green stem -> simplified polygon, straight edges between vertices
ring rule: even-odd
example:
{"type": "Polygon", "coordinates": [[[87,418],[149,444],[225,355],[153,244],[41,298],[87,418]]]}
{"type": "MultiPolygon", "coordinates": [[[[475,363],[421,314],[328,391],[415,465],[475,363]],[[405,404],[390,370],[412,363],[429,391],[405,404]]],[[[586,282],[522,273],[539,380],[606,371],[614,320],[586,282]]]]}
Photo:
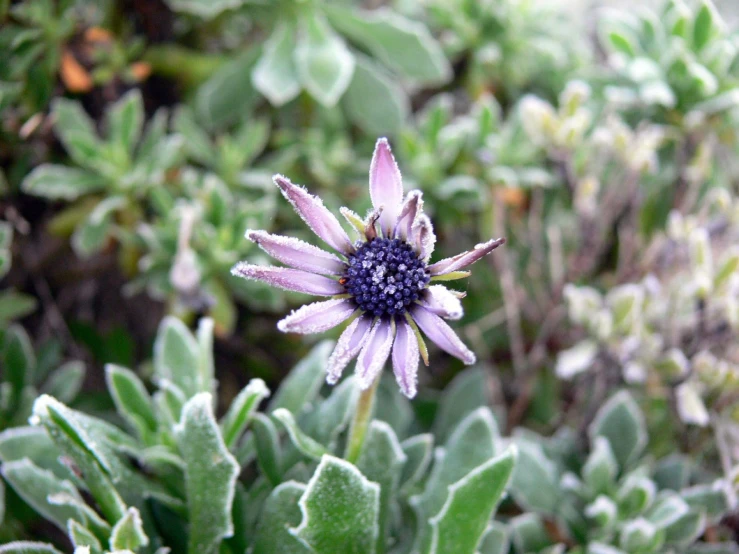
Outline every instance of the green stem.
{"type": "Polygon", "coordinates": [[[349,436],[345,456],[345,460],[355,464],[359,457],[364,441],[367,429],[372,418],[372,414],[374,406],[375,393],[380,380],[379,375],[368,389],[361,391],[356,410],[350,427],[349,436]]]}

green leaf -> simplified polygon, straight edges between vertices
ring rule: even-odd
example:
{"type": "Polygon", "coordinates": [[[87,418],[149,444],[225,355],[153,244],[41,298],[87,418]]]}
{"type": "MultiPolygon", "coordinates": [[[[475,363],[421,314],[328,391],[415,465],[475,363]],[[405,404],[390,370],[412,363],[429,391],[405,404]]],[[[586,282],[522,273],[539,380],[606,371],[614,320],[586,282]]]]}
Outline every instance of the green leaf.
{"type": "Polygon", "coordinates": [[[681,498],[692,508],[704,511],[711,520],[717,520],[721,518],[729,508],[729,502],[725,491],[719,482],[714,485],[702,484],[704,485],[696,485],[680,491],[681,498]]]}
{"type": "Polygon", "coordinates": [[[260,413],[256,413],[253,418],[252,427],[255,442],[257,457],[257,463],[264,474],[273,486],[275,486],[282,482],[282,453],[279,442],[279,435],[275,425],[270,418],[260,413]]]}
{"type": "Polygon", "coordinates": [[[436,84],[447,81],[452,76],[452,70],[440,46],[422,23],[408,19],[388,9],[382,8],[370,11],[351,9],[334,5],[326,5],[327,13],[333,26],[354,41],[366,48],[384,64],[398,71],[404,76],[425,84],[436,84]]]}
{"type": "Polygon", "coordinates": [[[107,364],[105,367],[106,383],[119,415],[138,433],[139,438],[143,441],[157,430],[157,423],[151,398],[144,385],[138,377],[130,370],[113,364],[107,364]]]}
{"type": "Polygon", "coordinates": [[[209,317],[204,317],[199,320],[196,332],[196,339],[198,344],[199,354],[197,361],[198,375],[198,391],[214,394],[217,384],[215,380],[215,364],[213,356],[213,345],[214,329],[215,323],[213,319],[209,317]]]}
{"type": "MultiPolygon", "coordinates": [[[[474,367],[465,370],[456,375],[449,385],[445,388],[440,401],[437,415],[434,422],[434,435],[439,442],[445,442],[452,432],[467,415],[479,408],[491,405],[491,386],[488,371],[481,367],[474,367]]],[[[496,438],[498,434],[496,425],[496,438]]]]}
{"type": "Polygon", "coordinates": [[[36,168],[24,178],[21,184],[22,190],[28,194],[45,198],[49,200],[63,200],[70,201],[104,188],[105,182],[97,175],[79,169],[53,164],[42,164],[36,168]]]}
{"type": "Polygon", "coordinates": [[[256,531],[256,536],[253,549],[253,554],[310,554],[312,551],[293,535],[287,528],[298,526],[301,519],[301,512],[298,502],[307,487],[303,484],[290,481],[276,487],[264,503],[256,531]]]}
{"type": "Polygon", "coordinates": [[[348,426],[355,409],[360,392],[355,377],[351,376],[332,388],[329,397],[319,402],[314,410],[305,417],[306,422],[304,427],[307,433],[321,444],[326,445],[329,449],[333,449],[339,436],[348,426]]]}
{"type": "Polygon", "coordinates": [[[647,436],[644,418],[636,403],[627,391],[621,391],[612,396],[598,412],[588,431],[592,442],[598,436],[603,436],[610,442],[611,448],[621,468],[625,468],[641,454],[647,442],[647,436]]]}
{"type": "Polygon", "coordinates": [[[140,547],[149,545],[149,540],[143,528],[143,523],[139,512],[135,507],[131,507],[127,511],[125,515],[115,524],[111,532],[110,541],[110,548],[113,550],[128,550],[135,551],[140,547]]]}
{"type": "Polygon", "coordinates": [[[449,495],[440,512],[429,520],[432,528],[432,542],[434,554],[474,554],[481,540],[494,511],[510,479],[516,459],[516,450],[514,446],[501,455],[486,462],[449,487],[449,495]]]}
{"type": "Polygon", "coordinates": [[[318,460],[327,452],[325,448],[302,431],[298,426],[291,412],[283,408],[273,411],[271,416],[281,422],[287,431],[293,445],[305,456],[318,460]]]}
{"type": "Polygon", "coordinates": [[[509,533],[505,525],[495,521],[493,521],[488,527],[478,548],[479,554],[507,554],[510,548],[509,533]]]}
{"type": "Polygon", "coordinates": [[[235,398],[220,423],[223,432],[224,442],[229,449],[234,447],[245,430],[254,413],[257,409],[261,401],[269,396],[270,392],[263,380],[257,378],[249,381],[247,385],[235,398]]]}
{"type": "Polygon", "coordinates": [[[678,520],[689,512],[690,508],[685,501],[675,494],[671,494],[658,498],[654,505],[650,508],[645,518],[659,529],[663,529],[675,524],[678,520]]]}
{"type": "Polygon", "coordinates": [[[407,439],[401,443],[401,447],[406,457],[406,461],[403,467],[400,480],[403,493],[408,493],[412,492],[414,488],[425,476],[432,459],[432,455],[434,440],[433,435],[427,433],[413,436],[407,439]]]}
{"type": "Polygon", "coordinates": [[[0,461],[7,462],[28,458],[36,465],[43,469],[51,470],[57,477],[62,479],[71,477],[70,470],[59,462],[61,452],[43,428],[26,426],[24,427],[15,427],[7,429],[0,434],[0,461]]]}
{"type": "Polygon", "coordinates": [[[539,552],[546,547],[551,545],[551,540],[542,518],[538,514],[532,513],[525,513],[511,519],[509,523],[509,527],[511,531],[511,538],[517,552],[529,553],[532,552],[539,552]]]}
{"type": "Polygon", "coordinates": [[[71,403],[77,396],[82,387],[83,382],[86,374],[86,368],[84,363],[80,361],[69,361],[58,368],[45,383],[41,390],[42,393],[48,394],[56,398],[63,403],[71,403]]]}
{"type": "Polygon", "coordinates": [[[694,51],[700,52],[708,43],[716,27],[713,22],[719,17],[711,0],[703,0],[694,21],[692,38],[694,51]]]}
{"type": "Polygon", "coordinates": [[[301,90],[301,86],[293,59],[293,53],[296,47],[296,30],[294,26],[286,21],[281,20],[265,44],[263,53],[253,70],[251,77],[255,89],[265,96],[273,106],[282,106],[297,96],[301,90]]]}
{"type": "Polygon", "coordinates": [[[99,252],[104,246],[112,231],[112,222],[115,212],[127,205],[127,200],[121,196],[110,196],[99,202],[73,233],[71,242],[76,254],[83,259],[99,252]]]}
{"type": "Polygon", "coordinates": [[[35,311],[37,306],[37,301],[35,297],[24,293],[21,293],[11,290],[0,291],[0,327],[5,328],[12,321],[23,317],[35,311]]]}
{"type": "Polygon", "coordinates": [[[231,518],[231,505],[234,497],[235,485],[240,469],[236,461],[225,445],[213,413],[212,396],[208,393],[199,393],[185,404],[182,411],[181,420],[176,430],[179,449],[186,466],[185,479],[190,529],[188,548],[189,554],[208,554],[217,551],[222,539],[233,535],[233,524],[231,518]]]}
{"type": "Polygon", "coordinates": [[[155,374],[161,379],[167,379],[179,387],[188,399],[198,391],[198,362],[200,353],[198,344],[192,333],[182,321],[172,316],[167,316],[160,324],[154,346],[154,366],[155,374]]]}
{"type": "Polygon", "coordinates": [[[379,522],[377,550],[382,552],[386,543],[388,531],[390,527],[392,510],[399,484],[402,469],[407,459],[393,429],[385,422],[375,420],[371,422],[365,438],[365,443],[357,463],[357,467],[369,480],[380,485],[379,522]]]}
{"type": "Polygon", "coordinates": [[[690,545],[694,542],[704,533],[706,525],[706,514],[700,511],[691,510],[665,529],[665,542],[670,545],[684,548],[690,545]]]}
{"type": "Polygon", "coordinates": [[[81,501],[78,492],[72,483],[66,480],[61,480],[50,471],[39,468],[28,459],[22,459],[17,461],[5,462],[1,469],[3,476],[7,482],[20,497],[38,513],[64,531],[66,531],[67,519],[84,519],[77,509],[66,505],[62,506],[51,504],[48,499],[49,496],[61,493],[67,494],[81,501]]]}
{"type": "Polygon", "coordinates": [[[103,549],[101,543],[93,533],[80,523],[72,519],[69,519],[67,525],[67,533],[74,547],[90,547],[90,554],[103,554],[103,549]]]}
{"type": "Polygon", "coordinates": [[[15,541],[4,545],[0,545],[0,554],[63,554],[51,545],[46,543],[27,541],[15,541]]]}
{"type": "Polygon", "coordinates": [[[106,122],[109,141],[123,152],[130,155],[141,137],[144,121],[144,111],[143,100],[139,89],[131,89],[106,111],[106,122]]]}
{"type": "Polygon", "coordinates": [[[522,436],[518,436],[513,440],[518,448],[518,457],[511,485],[511,492],[517,503],[526,509],[548,514],[556,514],[561,500],[556,466],[545,454],[541,444],[528,439],[522,436]]]}
{"type": "Polygon", "coordinates": [[[378,524],[380,491],[378,485],[369,481],[349,462],[326,454],[321,460],[303,495],[299,501],[302,518],[300,525],[291,531],[317,554],[374,554],[378,535],[378,524]]]}
{"type": "Polygon", "coordinates": [[[19,402],[23,389],[28,385],[32,384],[34,378],[33,374],[36,366],[36,359],[30,339],[24,329],[18,325],[13,325],[6,330],[2,346],[2,356],[4,379],[11,385],[15,402],[19,402]]]}
{"type": "Polygon", "coordinates": [[[603,437],[596,437],[592,450],[582,469],[582,475],[584,483],[588,486],[592,494],[594,495],[607,493],[613,486],[619,471],[619,467],[611,448],[610,443],[603,437]]]}
{"type": "Polygon", "coordinates": [[[251,83],[251,74],[259,53],[258,49],[253,48],[248,50],[236,59],[222,66],[203,84],[198,88],[194,101],[195,108],[199,120],[212,129],[218,128],[239,120],[248,113],[257,97],[256,92],[251,83]]]}
{"type": "Polygon", "coordinates": [[[349,51],[344,42],[331,28],[325,18],[319,12],[312,12],[300,20],[297,44],[294,51],[295,65],[303,87],[320,103],[327,107],[334,107],[349,85],[355,68],[354,55],[349,51]]]}
{"type": "Polygon", "coordinates": [[[188,156],[193,159],[209,167],[213,167],[217,161],[217,155],[216,150],[209,136],[198,124],[191,110],[185,106],[179,106],[174,115],[172,124],[174,131],[183,137],[183,144],[188,156]]]}
{"type": "Polygon", "coordinates": [[[79,164],[88,168],[93,168],[97,158],[100,154],[100,140],[95,129],[95,124],[79,103],[65,98],[55,98],[51,106],[51,116],[54,121],[54,132],[61,142],[72,159],[79,164]]]}
{"type": "Polygon", "coordinates": [[[247,3],[247,0],[166,0],[166,2],[173,11],[191,14],[207,20],[212,19],[224,12],[230,10],[237,8],[247,3]]]}
{"type": "Polygon", "coordinates": [[[634,38],[626,36],[626,33],[615,30],[608,32],[607,37],[609,43],[612,49],[633,58],[636,54],[634,46],[634,38]]]}
{"type": "Polygon", "coordinates": [[[281,384],[269,405],[270,412],[283,407],[297,416],[308,407],[316,398],[325,377],[325,370],[328,358],[333,349],[334,343],[330,341],[323,341],[314,347],[291,371],[281,384]]]}
{"type": "Polygon", "coordinates": [[[406,120],[410,111],[409,101],[405,92],[389,74],[364,56],[357,55],[355,68],[352,80],[343,97],[342,102],[349,118],[366,132],[373,135],[394,135],[399,131],[406,120]]]}
{"type": "Polygon", "coordinates": [[[6,493],[4,481],[0,480],[0,525],[2,525],[5,519],[6,505],[6,493]]]}

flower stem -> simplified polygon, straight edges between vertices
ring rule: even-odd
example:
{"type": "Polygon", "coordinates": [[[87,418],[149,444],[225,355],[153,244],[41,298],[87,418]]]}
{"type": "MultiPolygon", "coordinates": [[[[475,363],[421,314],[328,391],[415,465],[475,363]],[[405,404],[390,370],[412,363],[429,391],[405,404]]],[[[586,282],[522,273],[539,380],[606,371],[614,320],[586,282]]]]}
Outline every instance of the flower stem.
{"type": "Polygon", "coordinates": [[[351,423],[345,457],[347,461],[354,463],[358,460],[364,441],[367,429],[372,418],[375,394],[380,380],[379,375],[368,389],[361,391],[357,404],[356,410],[351,423]]]}

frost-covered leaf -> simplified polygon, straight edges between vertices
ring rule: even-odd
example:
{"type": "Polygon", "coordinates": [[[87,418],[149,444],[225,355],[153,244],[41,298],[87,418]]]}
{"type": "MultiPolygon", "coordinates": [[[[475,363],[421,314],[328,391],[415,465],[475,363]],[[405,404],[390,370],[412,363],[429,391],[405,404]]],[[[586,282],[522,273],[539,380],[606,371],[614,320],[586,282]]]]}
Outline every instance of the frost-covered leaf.
{"type": "Polygon", "coordinates": [[[0,554],[63,554],[50,544],[40,542],[28,541],[15,541],[0,546],[0,554]]]}
{"type": "Polygon", "coordinates": [[[234,497],[235,485],[240,469],[236,461],[227,449],[214,416],[212,406],[212,396],[208,393],[199,393],[185,404],[176,433],[179,449],[185,464],[185,480],[190,528],[188,552],[207,554],[217,551],[221,540],[233,534],[233,524],[231,518],[231,505],[234,497]]]}
{"type": "Polygon", "coordinates": [[[257,378],[251,380],[243,390],[235,398],[220,423],[223,433],[225,444],[230,448],[234,447],[240,437],[241,437],[254,413],[263,399],[268,397],[270,392],[263,380],[257,378]]]}
{"type": "Polygon", "coordinates": [[[619,468],[618,463],[612,451],[608,440],[602,437],[597,437],[592,446],[591,452],[582,469],[582,477],[584,482],[589,487],[593,494],[598,494],[605,493],[611,489],[619,472],[619,468]]]}
{"type": "Polygon", "coordinates": [[[149,545],[149,540],[143,528],[143,523],[139,511],[134,507],[130,507],[124,516],[112,528],[110,539],[110,546],[112,550],[128,550],[135,551],[140,547],[149,545]]]}
{"type": "Polygon", "coordinates": [[[483,367],[472,367],[457,374],[443,392],[440,402],[437,415],[434,422],[434,435],[439,442],[444,442],[464,418],[479,407],[489,406],[491,403],[489,374],[483,367]]]}
{"type": "Polygon", "coordinates": [[[541,444],[540,444],[522,436],[513,438],[518,448],[518,457],[511,482],[511,494],[521,506],[527,509],[547,514],[556,514],[560,501],[560,491],[556,466],[546,455],[541,444]]]}
{"type": "Polygon", "coordinates": [[[252,428],[256,452],[257,461],[260,468],[269,481],[275,486],[282,481],[283,464],[282,453],[279,442],[279,435],[275,425],[270,418],[260,413],[256,413],[253,419],[252,428]]]}
{"type": "Polygon", "coordinates": [[[608,440],[621,468],[625,468],[641,454],[647,442],[647,437],[644,418],[638,406],[631,396],[627,391],[621,391],[612,396],[599,411],[589,428],[589,434],[592,442],[596,436],[603,436],[608,440]]]}
{"type": "Polygon", "coordinates": [[[626,522],[621,529],[619,539],[619,546],[627,552],[658,552],[664,541],[664,533],[661,533],[657,527],[643,518],[638,518],[626,522]]]}
{"type": "Polygon", "coordinates": [[[507,554],[510,548],[509,531],[505,525],[494,520],[488,527],[478,548],[479,554],[507,554]]]}
{"type": "Polygon", "coordinates": [[[325,378],[325,372],[326,364],[334,346],[331,341],[323,341],[314,347],[291,371],[281,384],[269,405],[269,410],[273,411],[279,408],[284,408],[296,415],[298,415],[310,405],[316,398],[325,378]]]}
{"type": "Polygon", "coordinates": [[[338,437],[348,426],[355,409],[356,403],[360,392],[354,376],[350,376],[331,389],[331,393],[329,397],[318,403],[315,410],[306,416],[306,432],[321,444],[326,445],[329,449],[333,448],[338,437]]]}
{"type": "Polygon", "coordinates": [[[97,175],[83,170],[60,165],[48,164],[42,164],[29,173],[22,181],[21,188],[25,193],[51,200],[62,200],[71,201],[90,193],[104,188],[105,182],[97,175]]]}
{"type": "Polygon", "coordinates": [[[272,554],[278,552],[282,554],[308,554],[312,551],[290,532],[288,528],[298,526],[301,520],[301,513],[298,502],[307,487],[303,484],[290,481],[278,485],[270,494],[263,506],[256,532],[256,536],[253,549],[253,554],[272,554]]]}
{"type": "Polygon", "coordinates": [[[117,411],[122,418],[137,431],[140,439],[144,440],[157,430],[157,423],[151,398],[143,383],[133,372],[125,368],[109,363],[105,368],[107,386],[110,394],[115,404],[117,411]]]}
{"type": "Polygon", "coordinates": [[[293,54],[296,44],[296,28],[285,20],[280,22],[264,45],[264,52],[254,68],[252,75],[252,82],[255,88],[268,99],[273,106],[281,106],[293,99],[300,93],[301,86],[293,59],[293,54]]]}
{"type": "Polygon", "coordinates": [[[414,488],[424,477],[431,462],[432,458],[434,440],[432,434],[420,434],[409,438],[401,443],[401,447],[406,457],[406,461],[403,467],[401,475],[401,482],[402,492],[407,493],[412,492],[414,488]]]}
{"type": "Polygon", "coordinates": [[[583,340],[571,348],[560,351],[557,355],[556,368],[556,372],[557,376],[563,379],[571,379],[577,375],[591,368],[592,364],[598,353],[598,348],[596,342],[589,340],[583,340]]]}
{"type": "Polygon", "coordinates": [[[86,372],[85,364],[80,361],[69,361],[61,366],[53,372],[50,378],[44,384],[40,392],[48,394],[56,398],[63,403],[71,403],[77,396],[82,386],[86,372]]]}
{"type": "Polygon", "coordinates": [[[59,462],[61,452],[43,428],[26,426],[10,428],[0,434],[0,461],[8,462],[27,458],[40,468],[52,471],[57,477],[64,479],[70,476],[69,470],[59,462]]]}
{"type": "Polygon", "coordinates": [[[368,481],[352,463],[327,455],[322,458],[299,503],[302,518],[299,526],[290,531],[303,541],[317,554],[345,554],[350,552],[358,554],[374,554],[379,528],[378,522],[379,512],[380,487],[375,483],[368,481]]]}
{"type": "Polygon", "coordinates": [[[73,484],[66,480],[61,480],[49,471],[39,468],[26,458],[21,460],[3,463],[1,470],[3,477],[18,495],[38,513],[64,531],[66,531],[67,519],[83,520],[83,517],[75,507],[54,505],[48,501],[48,496],[63,493],[67,494],[81,500],[77,491],[73,484]]]}
{"type": "Polygon", "coordinates": [[[302,431],[299,427],[292,413],[286,409],[281,408],[272,412],[272,417],[280,421],[287,431],[291,441],[296,448],[304,455],[314,459],[318,460],[327,452],[325,448],[302,431]]]}
{"type": "Polygon", "coordinates": [[[378,538],[378,551],[382,551],[383,546],[386,542],[388,529],[390,524],[392,507],[398,488],[402,468],[407,458],[393,430],[387,423],[375,420],[370,423],[360,457],[357,461],[357,468],[371,481],[380,485],[379,523],[378,538]]]}
{"type": "Polygon", "coordinates": [[[451,75],[451,68],[440,46],[422,23],[408,19],[388,9],[381,8],[370,11],[358,10],[334,5],[330,5],[327,11],[333,25],[344,34],[363,46],[384,63],[409,78],[424,83],[438,83],[446,81],[451,75]]]}
{"type": "Polygon", "coordinates": [[[719,519],[727,511],[729,504],[726,491],[723,488],[722,482],[720,481],[712,485],[696,485],[680,491],[680,495],[691,508],[704,511],[711,520],[719,519]]]}
{"type": "Polygon", "coordinates": [[[198,374],[199,346],[193,335],[182,321],[172,316],[167,316],[160,325],[154,347],[154,366],[157,377],[171,381],[185,393],[186,398],[193,396],[198,390],[198,374]]]}
{"type": "Polygon", "coordinates": [[[319,102],[326,107],[334,106],[349,86],[355,67],[355,59],[340,36],[335,33],[326,20],[319,12],[311,12],[301,18],[298,31],[298,40],[294,52],[295,65],[303,87],[319,102]]]}
{"type": "Polygon", "coordinates": [[[101,544],[97,537],[93,533],[80,523],[70,518],[67,525],[67,533],[74,547],[88,547],[90,550],[90,554],[103,554],[103,549],[101,544]]]}
{"type": "Polygon", "coordinates": [[[449,487],[449,495],[440,512],[431,519],[433,552],[437,554],[474,554],[481,540],[490,519],[509,481],[515,462],[516,454],[515,447],[474,469],[464,477],[449,487]]]}
{"type": "Polygon", "coordinates": [[[665,529],[665,542],[670,545],[684,548],[688,546],[698,539],[704,532],[706,525],[706,518],[705,513],[695,510],[691,510],[665,529]]]}
{"type": "Polygon", "coordinates": [[[226,11],[240,7],[248,1],[246,0],[165,0],[173,11],[187,13],[207,20],[212,19],[226,11]]]}

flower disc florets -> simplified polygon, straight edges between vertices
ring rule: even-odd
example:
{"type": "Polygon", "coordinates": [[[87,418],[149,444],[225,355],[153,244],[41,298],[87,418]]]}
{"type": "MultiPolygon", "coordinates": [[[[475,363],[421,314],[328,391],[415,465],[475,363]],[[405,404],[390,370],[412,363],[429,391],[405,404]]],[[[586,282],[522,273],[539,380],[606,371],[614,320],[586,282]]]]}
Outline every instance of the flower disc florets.
{"type": "Polygon", "coordinates": [[[410,244],[399,239],[377,238],[361,245],[348,259],[349,266],[342,281],[347,291],[360,309],[378,317],[389,316],[402,316],[413,302],[419,299],[421,291],[428,285],[430,278],[426,265],[418,256],[410,244]]]}

